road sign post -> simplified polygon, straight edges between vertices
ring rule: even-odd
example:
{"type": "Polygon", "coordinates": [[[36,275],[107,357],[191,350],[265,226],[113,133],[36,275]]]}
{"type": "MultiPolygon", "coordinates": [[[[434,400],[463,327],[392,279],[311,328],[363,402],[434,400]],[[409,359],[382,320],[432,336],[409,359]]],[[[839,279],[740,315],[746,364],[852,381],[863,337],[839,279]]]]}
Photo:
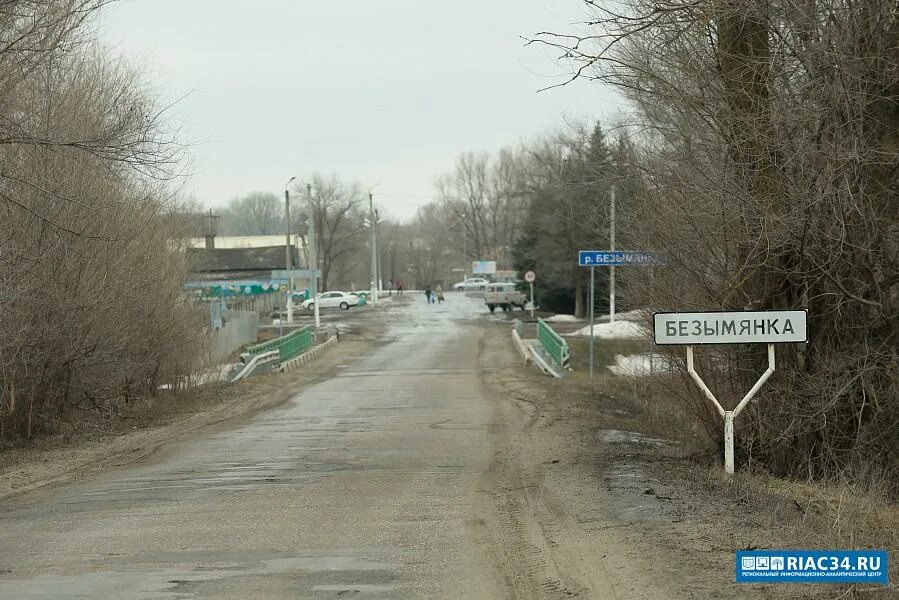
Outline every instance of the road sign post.
{"type": "MultiPolygon", "coordinates": [[[[628,251],[615,251],[614,249],[609,251],[579,250],[578,262],[580,267],[589,267],[591,271],[590,280],[589,303],[590,336],[589,347],[590,377],[593,377],[594,338],[593,338],[595,318],[595,266],[610,266],[610,323],[614,323],[615,305],[615,266],[647,266],[652,267],[665,264],[665,259],[662,255],[650,252],[628,251]]],[[[614,247],[614,237],[612,241],[614,247]]]]}
{"type": "Polygon", "coordinates": [[[590,270],[589,306],[590,337],[589,342],[589,373],[590,379],[593,379],[594,373],[594,331],[595,317],[595,267],[591,265],[590,270]]]}
{"type": "Polygon", "coordinates": [[[786,311],[757,311],[678,313],[654,313],[654,342],[659,345],[686,345],[687,372],[702,392],[713,404],[723,419],[725,448],[724,462],[726,474],[734,474],[734,421],[775,371],[774,343],[807,343],[807,312],[803,310],[786,311]],[[744,344],[749,343],[767,343],[768,366],[766,370],[733,410],[726,410],[697,372],[694,365],[694,345],[721,344],[744,344]]]}
{"type": "Polygon", "coordinates": [[[530,286],[530,308],[531,318],[533,321],[535,308],[534,305],[534,283],[536,279],[536,275],[534,271],[527,271],[524,276],[525,280],[530,286]]]}

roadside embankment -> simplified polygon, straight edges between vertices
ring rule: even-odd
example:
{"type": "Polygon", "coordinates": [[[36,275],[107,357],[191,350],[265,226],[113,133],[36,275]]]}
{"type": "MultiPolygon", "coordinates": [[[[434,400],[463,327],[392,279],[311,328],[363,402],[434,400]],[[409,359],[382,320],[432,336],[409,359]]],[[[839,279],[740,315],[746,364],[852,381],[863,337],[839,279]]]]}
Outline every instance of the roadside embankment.
{"type": "Polygon", "coordinates": [[[251,378],[233,385],[216,383],[180,390],[162,390],[158,396],[117,406],[116,410],[99,411],[85,408],[61,424],[59,433],[35,439],[26,445],[7,448],[0,451],[0,498],[29,491],[51,484],[65,483],[86,472],[95,472],[145,459],[171,440],[191,435],[197,432],[245,418],[285,402],[306,386],[330,376],[337,366],[366,355],[375,344],[383,328],[374,325],[357,328],[352,334],[342,334],[341,343],[316,353],[317,359],[290,371],[251,378]]]}
{"type": "MultiPolygon", "coordinates": [[[[509,440],[498,451],[497,463],[518,465],[519,478],[507,482],[508,495],[496,498],[494,511],[515,510],[514,519],[527,522],[540,537],[534,545],[545,548],[535,572],[554,576],[565,593],[578,594],[578,584],[595,592],[587,597],[602,597],[585,574],[592,569],[604,574],[620,598],[894,598],[895,588],[803,585],[762,586],[734,583],[735,551],[760,548],[800,548],[823,549],[884,548],[895,554],[899,548],[899,509],[874,490],[863,491],[848,485],[821,485],[785,480],[768,474],[761,465],[744,463],[734,478],[724,476],[719,451],[668,390],[664,378],[678,376],[659,369],[653,373],[622,370],[620,357],[648,353],[648,343],[641,340],[597,340],[595,376],[591,382],[586,371],[586,340],[571,339],[573,370],[560,381],[523,366],[485,377],[485,383],[493,392],[498,406],[496,430],[509,430],[509,440]],[[628,574],[636,572],[650,579],[650,588],[626,591],[628,574]],[[575,555],[578,547],[592,553],[586,563],[575,555]],[[565,560],[581,565],[576,572],[566,571],[565,560]],[[559,549],[568,547],[568,557],[559,549]]],[[[508,352],[518,352],[509,336],[505,336],[508,352]]],[[[899,569],[893,560],[891,581],[897,581],[899,569]]]]}

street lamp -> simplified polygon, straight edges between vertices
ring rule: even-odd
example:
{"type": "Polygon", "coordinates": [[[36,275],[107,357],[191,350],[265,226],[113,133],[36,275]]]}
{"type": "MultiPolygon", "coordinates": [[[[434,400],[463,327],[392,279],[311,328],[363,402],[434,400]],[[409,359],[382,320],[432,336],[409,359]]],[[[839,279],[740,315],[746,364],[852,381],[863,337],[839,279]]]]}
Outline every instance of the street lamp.
{"type": "MultiPolygon", "coordinates": [[[[288,272],[292,270],[292,262],[290,246],[291,246],[290,235],[290,210],[289,191],[288,186],[297,178],[293,175],[287,182],[284,187],[285,205],[286,247],[285,245],[286,257],[285,268],[288,272]]],[[[292,275],[289,279],[287,302],[287,317],[288,323],[293,324],[293,303],[292,301],[294,282],[292,275]]]]}

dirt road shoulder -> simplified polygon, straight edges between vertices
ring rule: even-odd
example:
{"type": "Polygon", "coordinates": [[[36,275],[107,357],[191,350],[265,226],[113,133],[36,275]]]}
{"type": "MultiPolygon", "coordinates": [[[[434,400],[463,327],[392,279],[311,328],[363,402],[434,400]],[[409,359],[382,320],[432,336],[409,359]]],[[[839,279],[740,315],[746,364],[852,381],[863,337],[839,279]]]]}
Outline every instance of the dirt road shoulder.
{"type": "Polygon", "coordinates": [[[0,500],[49,486],[67,483],[87,473],[94,473],[148,459],[171,441],[215,428],[228,426],[287,401],[303,388],[330,377],[337,369],[368,353],[376,342],[376,336],[349,335],[342,338],[341,342],[325,350],[322,355],[302,368],[290,372],[255,377],[237,384],[212,384],[170,396],[152,399],[128,414],[108,415],[91,414],[90,418],[104,421],[100,427],[54,436],[40,440],[30,447],[10,449],[0,454],[0,500]]]}
{"type": "MultiPolygon", "coordinates": [[[[896,508],[854,499],[825,511],[820,503],[823,491],[804,495],[800,484],[747,474],[728,481],[714,464],[689,452],[682,439],[654,423],[645,406],[620,394],[603,393],[572,379],[560,381],[542,376],[534,370],[522,367],[484,375],[484,385],[495,404],[494,461],[483,482],[482,529],[492,529],[493,551],[499,570],[518,597],[549,598],[816,598],[846,595],[842,586],[753,586],[733,583],[735,550],[768,547],[846,547],[845,535],[855,536],[854,547],[895,547],[896,508]],[[844,540],[835,540],[829,516],[841,514],[844,540]]],[[[492,335],[487,352],[515,352],[508,336],[492,335]]],[[[888,598],[895,590],[881,588],[865,591],[865,598],[888,598]]]]}

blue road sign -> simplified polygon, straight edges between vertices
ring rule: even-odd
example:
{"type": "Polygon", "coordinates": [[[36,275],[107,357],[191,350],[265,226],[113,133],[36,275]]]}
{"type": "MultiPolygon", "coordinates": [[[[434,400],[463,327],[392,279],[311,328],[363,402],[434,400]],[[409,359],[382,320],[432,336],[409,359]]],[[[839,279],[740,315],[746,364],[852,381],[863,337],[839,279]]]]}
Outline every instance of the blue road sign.
{"type": "Polygon", "coordinates": [[[588,267],[597,266],[652,266],[665,265],[665,257],[656,253],[636,251],[579,251],[579,265],[588,267]]]}

